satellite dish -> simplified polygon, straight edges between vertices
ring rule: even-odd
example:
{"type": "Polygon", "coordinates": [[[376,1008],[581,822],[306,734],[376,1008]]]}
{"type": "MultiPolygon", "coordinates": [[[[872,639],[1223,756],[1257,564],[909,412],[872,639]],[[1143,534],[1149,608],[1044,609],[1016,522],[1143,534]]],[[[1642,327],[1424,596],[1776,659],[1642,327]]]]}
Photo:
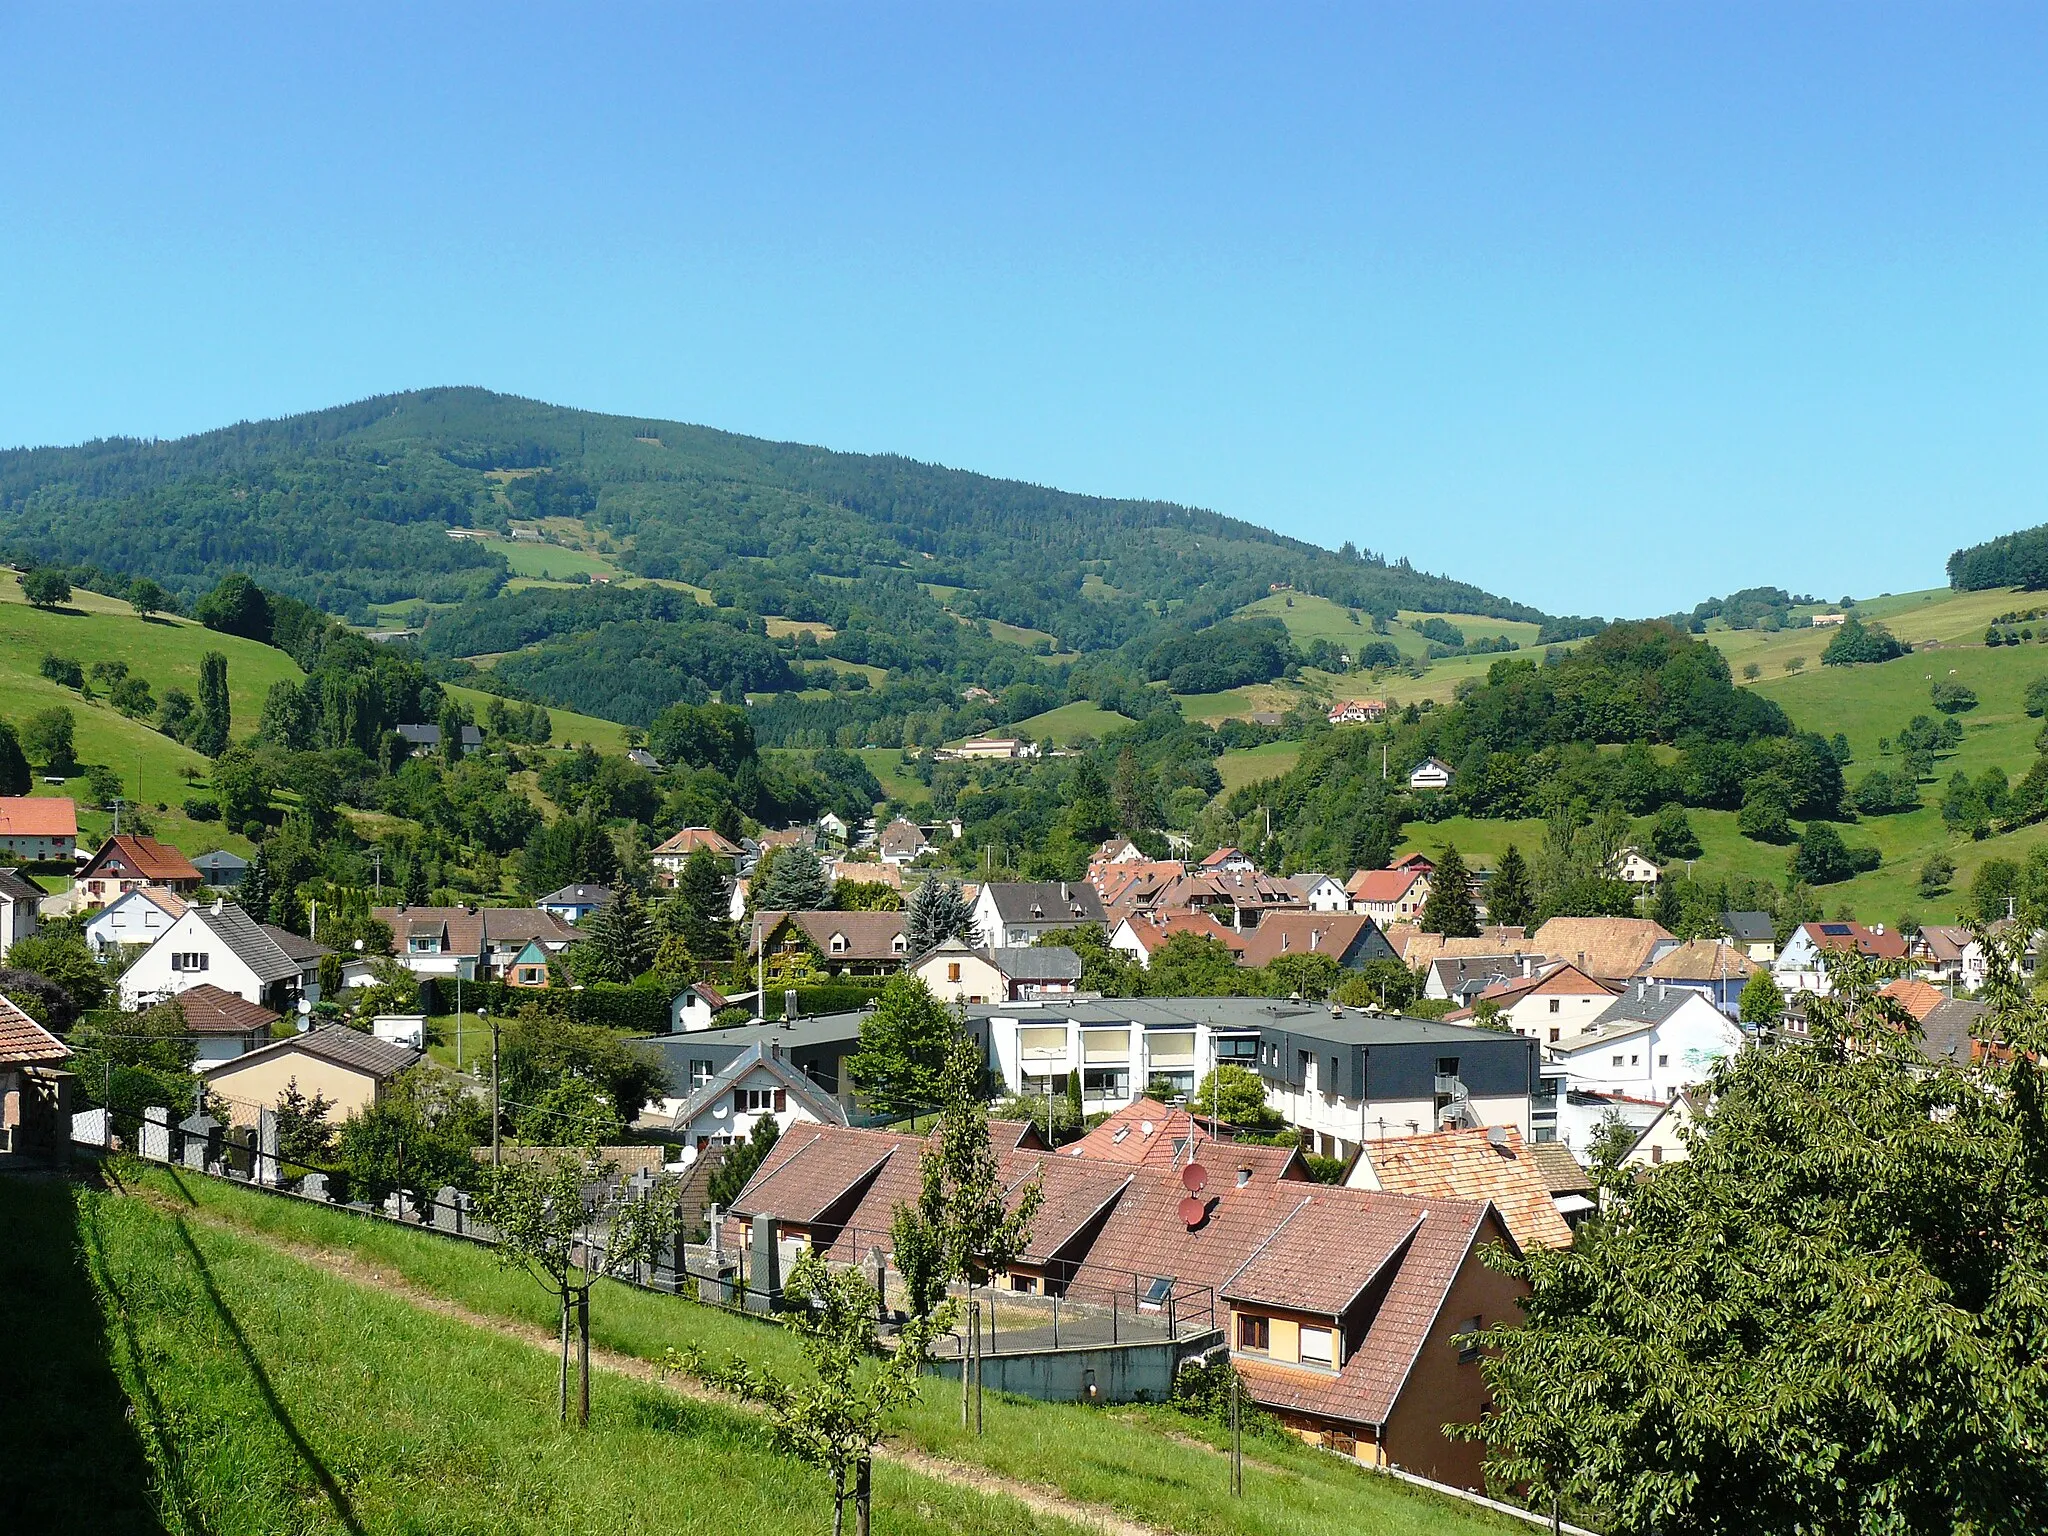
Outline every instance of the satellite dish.
{"type": "Polygon", "coordinates": [[[1184,1197],[1179,1203],[1179,1215],[1185,1227],[1192,1229],[1200,1225],[1206,1214],[1206,1203],[1196,1195],[1191,1194],[1184,1197]]]}
{"type": "Polygon", "coordinates": [[[1154,1133],[1156,1128],[1153,1122],[1148,1119],[1141,1121],[1139,1128],[1142,1136],[1148,1138],[1154,1133]]]}
{"type": "Polygon", "coordinates": [[[1181,1182],[1190,1195],[1199,1195],[1206,1187],[1208,1175],[1205,1168],[1199,1163],[1191,1162],[1182,1169],[1181,1182]]]}

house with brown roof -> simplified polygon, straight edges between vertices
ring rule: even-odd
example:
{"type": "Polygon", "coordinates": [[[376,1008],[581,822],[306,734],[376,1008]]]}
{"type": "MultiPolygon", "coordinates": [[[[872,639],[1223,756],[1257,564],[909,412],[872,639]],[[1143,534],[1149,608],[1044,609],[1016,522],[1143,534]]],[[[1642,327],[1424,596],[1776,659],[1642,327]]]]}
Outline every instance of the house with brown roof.
{"type": "Polygon", "coordinates": [[[1762,967],[1750,959],[1743,947],[1725,940],[1694,939],[1669,950],[1652,963],[1646,974],[1649,981],[1699,991],[1731,1018],[1738,1013],[1740,993],[1750,977],[1762,967]]]}
{"type": "Polygon", "coordinates": [[[1494,984],[1482,991],[1471,1007],[1446,1016],[1448,1022],[1462,1022],[1476,1016],[1482,1004],[1490,1004],[1516,1035],[1548,1044],[1577,1033],[1609,1006],[1622,989],[1595,978],[1571,963],[1552,963],[1542,969],[1494,984]]]}
{"type": "Polygon", "coordinates": [[[1358,970],[1373,961],[1397,958],[1375,919],[1364,913],[1305,912],[1274,912],[1264,917],[1256,928],[1246,935],[1237,963],[1247,967],[1263,967],[1286,955],[1322,954],[1331,955],[1342,970],[1358,970]]]}
{"type": "Polygon", "coordinates": [[[76,804],[72,798],[58,796],[0,796],[0,855],[24,862],[60,862],[68,864],[73,860],[77,836],[76,804]]]}
{"type": "Polygon", "coordinates": [[[1509,925],[1481,925],[1478,935],[1469,937],[1450,937],[1424,931],[1412,924],[1397,924],[1385,929],[1389,942],[1410,970],[1424,968],[1443,958],[1479,958],[1528,953],[1541,955],[1530,942],[1525,927],[1509,925]]]}
{"type": "MultiPolygon", "coordinates": [[[[1044,1194],[1024,1257],[1000,1278],[1022,1308],[1033,1293],[1104,1308],[1111,1302],[1141,1319],[1141,1337],[1205,1348],[1220,1332],[1251,1398],[1305,1438],[1374,1465],[1393,1465],[1457,1486],[1479,1487],[1482,1447],[1445,1438],[1444,1423],[1476,1421],[1486,1405],[1478,1332],[1518,1321],[1521,1283],[1486,1266],[1480,1252],[1491,1243],[1515,1251],[1514,1237],[1493,1205],[1331,1187],[1275,1174],[1267,1150],[1189,1139],[1173,1156],[1170,1133],[1160,1130],[1168,1159],[1020,1149],[998,1152],[1002,1181],[1013,1196],[1035,1180],[1044,1194]]],[[[920,1187],[921,1137],[821,1125],[798,1127],[779,1141],[733,1204],[727,1232],[736,1249],[752,1244],[751,1219],[765,1216],[779,1239],[805,1240],[834,1262],[855,1263],[890,1250],[889,1216],[920,1187]]]]}
{"type": "Polygon", "coordinates": [[[175,1000],[183,1014],[185,1031],[196,1040],[195,1070],[209,1063],[231,1060],[268,1043],[273,1027],[283,1016],[275,1011],[207,982],[179,993],[175,1000]]]}
{"type": "Polygon", "coordinates": [[[901,866],[912,863],[930,849],[930,843],[923,830],[917,825],[899,817],[893,820],[882,829],[877,840],[877,852],[882,863],[901,866]]]}
{"type": "Polygon", "coordinates": [[[336,1125],[380,1102],[392,1079],[422,1059],[420,1051],[340,1025],[326,1025],[198,1070],[207,1087],[228,1103],[230,1124],[256,1125],[263,1109],[274,1108],[294,1085],[305,1098],[323,1097],[331,1106],[324,1118],[336,1125]]]}
{"type": "Polygon", "coordinates": [[[1573,1234],[1553,1200],[1545,1175],[1533,1155],[1533,1148],[1513,1126],[1474,1129],[1449,1129],[1419,1136],[1366,1141],[1345,1180],[1346,1187],[1467,1201],[1491,1201],[1523,1250],[1569,1247],[1573,1234]]]}
{"type": "Polygon", "coordinates": [[[1346,884],[1353,912],[1372,916],[1381,926],[1413,920],[1419,916],[1430,892],[1431,873],[1418,869],[1357,870],[1346,884]]]}
{"type": "Polygon", "coordinates": [[[1827,957],[1832,954],[1854,954],[1875,960],[1902,961],[1909,956],[1905,937],[1881,924],[1869,926],[1849,921],[1803,923],[1789,935],[1772,967],[1773,975],[1784,992],[1827,992],[1831,987],[1827,975],[1827,957]]]}
{"type": "Polygon", "coordinates": [[[1152,958],[1176,934],[1189,934],[1219,942],[1240,956],[1249,938],[1239,934],[1205,911],[1178,910],[1125,916],[1118,921],[1109,939],[1110,947],[1130,956],[1143,968],[1149,969],[1152,958]]]}
{"type": "Polygon", "coordinates": [[[73,1076],[63,1065],[72,1055],[71,1049],[6,997],[0,995],[0,1152],[52,1156],[67,1150],[71,1133],[70,1113],[73,1076]]]}
{"type": "Polygon", "coordinates": [[[487,979],[505,976],[529,943],[537,941],[552,957],[582,936],[573,925],[550,912],[528,907],[398,906],[372,908],[372,915],[387,925],[392,933],[395,958],[423,980],[487,979]]]}
{"type": "Polygon", "coordinates": [[[658,884],[672,888],[677,882],[691,854],[702,847],[720,862],[721,873],[730,876],[737,872],[743,850],[714,829],[706,827],[689,827],[678,831],[651,850],[648,859],[658,884]]]}
{"type": "Polygon", "coordinates": [[[977,1004],[1071,998],[1078,992],[1083,968],[1079,955],[1068,947],[1045,944],[989,948],[969,945],[951,936],[924,955],[910,961],[908,967],[940,1001],[977,1004]]]}
{"type": "Polygon", "coordinates": [[[1558,917],[1549,918],[1530,938],[1530,947],[1574,964],[1585,974],[1612,983],[1623,983],[1636,977],[1680,941],[1655,921],[1647,919],[1607,917],[1558,917]]]}
{"type": "Polygon", "coordinates": [[[763,957],[768,982],[800,984],[817,977],[885,977],[900,971],[909,957],[904,930],[905,914],[900,911],[763,911],[747,932],[747,958],[763,957]]]}
{"type": "Polygon", "coordinates": [[[73,885],[74,899],[87,908],[103,907],[122,894],[145,887],[157,887],[185,896],[197,891],[204,880],[199,870],[175,847],[138,834],[122,833],[109,838],[78,873],[73,885]]]}

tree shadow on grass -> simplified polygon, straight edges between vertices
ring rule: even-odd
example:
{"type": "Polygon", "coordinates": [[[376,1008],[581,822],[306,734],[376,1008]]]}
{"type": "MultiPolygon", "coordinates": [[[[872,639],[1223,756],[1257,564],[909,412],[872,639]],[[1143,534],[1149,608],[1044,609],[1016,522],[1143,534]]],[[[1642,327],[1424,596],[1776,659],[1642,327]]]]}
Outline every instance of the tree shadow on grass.
{"type": "Polygon", "coordinates": [[[320,1488],[344,1528],[355,1536],[363,1536],[364,1529],[345,1490],[300,1430],[290,1412],[276,1392],[267,1371],[217,1287],[208,1264],[197,1247],[183,1218],[176,1218],[178,1236],[216,1314],[237,1349],[268,1411],[320,1488]]]}
{"type": "Polygon", "coordinates": [[[83,1531],[163,1536],[159,1504],[170,1506],[186,1530],[204,1533],[204,1524],[190,1517],[174,1448],[161,1439],[162,1419],[143,1377],[141,1401],[132,1403],[115,1363],[120,1350],[135,1361],[134,1339],[116,1292],[107,1285],[107,1269],[96,1226],[81,1193],[61,1180],[0,1180],[0,1208],[9,1234],[0,1247],[0,1332],[9,1342],[0,1353],[0,1446],[7,1447],[0,1477],[0,1532],[83,1531]],[[103,1313],[101,1292],[111,1304],[103,1313]]]}

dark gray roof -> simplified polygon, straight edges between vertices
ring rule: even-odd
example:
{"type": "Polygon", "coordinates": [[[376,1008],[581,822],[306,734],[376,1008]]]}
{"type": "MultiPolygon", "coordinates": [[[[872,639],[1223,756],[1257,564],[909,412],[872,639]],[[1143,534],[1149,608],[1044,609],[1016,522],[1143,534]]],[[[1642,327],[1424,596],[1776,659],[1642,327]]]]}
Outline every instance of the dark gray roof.
{"type": "Polygon", "coordinates": [[[1085,998],[1048,1000],[1043,1002],[969,1005],[970,1018],[1026,1018],[1030,1013],[1091,1025],[1138,1025],[1148,1028],[1168,1028],[1200,1023],[1219,1030],[1254,1030],[1275,1028],[1340,1045],[1376,1046],[1409,1043],[1496,1043],[1520,1038],[1469,1026],[1390,1014],[1378,1015],[1347,1007],[1334,1012],[1329,1005],[1257,998],[1199,997],[1191,998],[1085,998]]]}
{"type": "Polygon", "coordinates": [[[614,899],[614,892],[609,888],[591,883],[565,886],[539,898],[535,904],[539,908],[559,905],[578,906],[600,906],[608,903],[614,899]]]}
{"type": "Polygon", "coordinates": [[[187,910],[250,969],[263,984],[298,977],[306,963],[332,952],[327,948],[273,926],[254,922],[242,908],[228,902],[217,906],[195,905],[187,910]]]}
{"type": "Polygon", "coordinates": [[[1637,1033],[1669,1018],[1689,1003],[1703,997],[1697,989],[1668,984],[1653,984],[1632,987],[1614,1001],[1578,1033],[1560,1042],[1559,1049],[1570,1050],[1578,1045],[1637,1033]]]}
{"type": "Polygon", "coordinates": [[[1106,915],[1099,896],[1093,887],[1082,882],[997,882],[985,887],[1000,918],[1006,923],[1047,923],[1063,926],[1084,922],[1106,922],[1106,915]]]}
{"type": "Polygon", "coordinates": [[[1077,982],[1082,974],[1082,963],[1077,953],[1065,946],[996,947],[988,952],[992,963],[1007,977],[1014,980],[1065,980],[1077,982]]]}
{"type": "Polygon", "coordinates": [[[1722,925],[1729,938],[1746,943],[1772,942],[1775,936],[1774,924],[1769,914],[1758,911],[1729,911],[1721,914],[1722,925]]]}
{"type": "Polygon", "coordinates": [[[0,896],[21,901],[39,901],[47,893],[13,867],[0,867],[0,896]]]}
{"type": "MultiPolygon", "coordinates": [[[[437,747],[441,741],[441,730],[437,723],[401,724],[394,727],[395,733],[415,747],[437,747]]],[[[480,729],[471,725],[464,725],[462,729],[462,743],[466,749],[481,746],[483,738],[480,729]]]]}
{"type": "Polygon", "coordinates": [[[366,1072],[384,1081],[420,1061],[422,1052],[342,1025],[325,1025],[304,1034],[273,1043],[205,1069],[204,1075],[209,1077],[231,1068],[238,1069],[260,1059],[288,1051],[299,1051],[344,1067],[366,1072]]]}
{"type": "Polygon", "coordinates": [[[218,870],[248,870],[250,861],[227,850],[216,850],[198,856],[193,860],[194,866],[204,872],[218,870]]]}
{"type": "Polygon", "coordinates": [[[757,1041],[689,1096],[672,1117],[672,1127],[681,1129],[754,1070],[763,1068],[814,1116],[824,1123],[844,1125],[848,1119],[838,1102],[781,1055],[772,1053],[767,1042],[757,1041]]]}
{"type": "Polygon", "coordinates": [[[1967,999],[1947,999],[1935,1006],[1921,1022],[1921,1043],[1924,1053],[1931,1059],[1967,1067],[1973,1056],[1972,1043],[1979,1023],[1987,1010],[1986,1003],[1967,999]]]}

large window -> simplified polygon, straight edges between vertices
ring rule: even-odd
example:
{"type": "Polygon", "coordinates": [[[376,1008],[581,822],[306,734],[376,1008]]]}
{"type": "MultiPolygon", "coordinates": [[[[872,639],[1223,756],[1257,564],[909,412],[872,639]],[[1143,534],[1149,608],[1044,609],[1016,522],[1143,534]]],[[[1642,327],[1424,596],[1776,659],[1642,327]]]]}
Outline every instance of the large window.
{"type": "Polygon", "coordinates": [[[1219,1061],[1257,1061],[1261,1044],[1256,1036],[1241,1036],[1235,1037],[1217,1036],[1214,1041],[1215,1055],[1219,1061]]]}
{"type": "Polygon", "coordinates": [[[1083,1029],[1082,1034],[1083,1062],[1120,1062],[1129,1058],[1129,1033],[1122,1029],[1083,1029]]]}
{"type": "Polygon", "coordinates": [[[1064,1027],[1031,1027],[1018,1030],[1019,1056],[1026,1061],[1065,1057],[1068,1047],[1068,1030],[1064,1027]]]}
{"type": "Polygon", "coordinates": [[[209,968],[209,955],[205,952],[179,952],[172,955],[171,969],[175,972],[206,972],[209,968]]]}
{"type": "Polygon", "coordinates": [[[1117,1068],[1093,1068],[1084,1070],[1083,1081],[1084,1097],[1095,1099],[1115,1098],[1120,1100],[1129,1096],[1129,1075],[1127,1069],[1117,1068]]]}
{"type": "Polygon", "coordinates": [[[745,1113],[770,1113],[774,1107],[775,1089],[748,1088],[737,1090],[735,1094],[737,1112],[745,1113]]]}
{"type": "Polygon", "coordinates": [[[1155,1068],[1192,1068],[1195,1061],[1195,1036],[1193,1031],[1153,1031],[1144,1035],[1150,1065],[1155,1068]]]}
{"type": "Polygon", "coordinates": [[[693,1090],[709,1082],[714,1075],[714,1062],[706,1059],[692,1059],[689,1063],[689,1086],[693,1090]]]}

